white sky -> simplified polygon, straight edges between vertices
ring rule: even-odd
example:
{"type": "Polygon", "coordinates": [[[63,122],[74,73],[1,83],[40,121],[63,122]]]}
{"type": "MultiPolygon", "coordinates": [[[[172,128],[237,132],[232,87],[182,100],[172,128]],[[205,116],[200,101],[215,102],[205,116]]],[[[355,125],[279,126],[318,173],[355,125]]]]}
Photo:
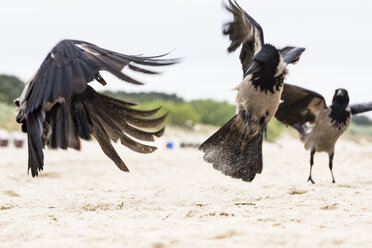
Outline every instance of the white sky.
{"type": "MultiPolygon", "coordinates": [[[[187,99],[210,98],[234,102],[235,94],[231,89],[240,82],[242,73],[239,58],[239,52],[227,54],[228,41],[222,34],[222,25],[232,17],[222,7],[221,0],[128,0],[82,1],[74,0],[56,1],[46,0],[20,1],[1,1],[0,8],[1,45],[0,50],[0,73],[14,74],[26,81],[37,69],[51,48],[59,41],[66,38],[85,40],[105,48],[127,54],[138,54],[155,55],[174,50],[170,57],[185,57],[181,64],[160,69],[165,73],[157,76],[136,77],[144,78],[147,84],[140,87],[124,83],[107,74],[102,74],[110,84],[109,88],[130,91],[158,91],[177,94],[187,99]]],[[[286,82],[306,87],[323,94],[329,103],[336,88],[342,87],[348,89],[352,102],[372,101],[371,90],[372,50],[370,46],[372,42],[372,1],[355,0],[351,1],[335,0],[321,0],[303,1],[287,0],[257,1],[239,0],[240,5],[262,25],[266,41],[280,48],[286,45],[304,46],[306,50],[298,64],[290,66],[290,72],[286,82]]]]}

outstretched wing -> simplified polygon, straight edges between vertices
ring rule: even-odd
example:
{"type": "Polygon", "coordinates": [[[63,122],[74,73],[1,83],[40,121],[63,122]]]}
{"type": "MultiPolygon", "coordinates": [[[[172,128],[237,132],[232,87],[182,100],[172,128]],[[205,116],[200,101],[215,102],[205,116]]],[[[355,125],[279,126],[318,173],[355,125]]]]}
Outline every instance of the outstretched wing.
{"type": "Polygon", "coordinates": [[[160,108],[145,111],[132,108],[134,104],[111,98],[98,93],[88,85],[86,89],[82,94],[74,94],[72,98],[60,103],[56,103],[50,110],[46,112],[40,108],[32,112],[28,115],[26,120],[29,146],[29,168],[34,176],[43,169],[43,152],[42,150],[45,144],[54,149],[60,148],[65,149],[69,148],[80,149],[80,138],[90,140],[92,136],[97,140],[103,151],[121,170],[128,171],[127,167],[115,150],[110,141],[117,143],[118,141],[125,146],[138,153],[150,153],[156,150],[156,147],[140,143],[142,141],[154,141],[154,137],[159,137],[163,135],[164,131],[164,123],[166,115],[159,116],[155,118],[148,119],[157,113],[160,108]]]}
{"type": "Polygon", "coordinates": [[[372,102],[367,102],[369,103],[354,104],[350,105],[351,111],[351,112],[353,115],[365,112],[370,111],[372,110],[372,102]]]}
{"type": "Polygon", "coordinates": [[[228,35],[231,42],[228,48],[228,52],[233,52],[242,44],[242,48],[240,54],[240,59],[242,66],[243,72],[243,76],[249,67],[255,54],[261,49],[264,43],[264,38],[263,31],[260,25],[239,6],[236,1],[233,2],[229,0],[229,6],[225,6],[227,10],[233,14],[234,20],[224,25],[223,34],[228,35]]]}
{"type": "Polygon", "coordinates": [[[154,151],[156,147],[146,145],[132,139],[133,138],[144,141],[153,141],[155,136],[160,137],[164,132],[163,124],[167,115],[160,116],[154,119],[147,119],[156,113],[159,109],[144,111],[132,109],[133,104],[106,97],[95,92],[87,83],[95,79],[102,84],[106,84],[99,71],[104,70],[108,71],[124,81],[135,84],[143,84],[127,75],[122,70],[127,66],[130,70],[150,74],[157,74],[142,66],[163,66],[177,63],[178,59],[161,59],[163,55],[150,57],[138,56],[131,56],[104,49],[87,42],[72,40],[63,40],[55,46],[46,58],[33,78],[27,83],[21,97],[14,102],[18,105],[17,121],[23,124],[22,129],[28,133],[29,161],[28,166],[34,177],[43,167],[43,149],[46,144],[52,148],[80,148],[80,138],[89,140],[92,135],[96,138],[105,154],[112,159],[121,170],[129,171],[113,147],[111,141],[117,142],[119,139],[122,144],[139,153],[149,153],[154,151]]]}
{"type": "Polygon", "coordinates": [[[142,84],[141,82],[128,76],[122,71],[124,67],[128,66],[128,68],[134,71],[150,74],[155,74],[157,73],[141,67],[142,65],[149,66],[161,66],[170,65],[178,62],[178,59],[163,59],[158,56],[151,57],[131,56],[104,49],[87,42],[75,40],[63,40],[57,44],[47,56],[35,75],[30,81],[29,85],[23,95],[24,99],[19,99],[19,106],[27,100],[27,106],[25,106],[25,115],[48,103],[54,103],[59,97],[64,98],[71,97],[73,93],[81,93],[85,91],[87,83],[95,79],[104,85],[106,83],[99,72],[103,70],[108,71],[117,77],[127,82],[135,84],[142,84]]]}
{"type": "Polygon", "coordinates": [[[292,85],[288,84],[284,84],[284,86],[281,98],[281,102],[275,116],[279,121],[287,125],[298,125],[302,126],[304,124],[308,122],[313,123],[321,110],[327,108],[325,100],[323,96],[313,91],[292,85]]]}

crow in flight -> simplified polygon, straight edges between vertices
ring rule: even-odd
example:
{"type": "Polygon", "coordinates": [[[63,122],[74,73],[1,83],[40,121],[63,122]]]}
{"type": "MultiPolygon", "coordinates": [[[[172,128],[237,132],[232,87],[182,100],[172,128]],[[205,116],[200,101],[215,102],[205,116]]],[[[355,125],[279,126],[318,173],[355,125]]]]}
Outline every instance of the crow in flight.
{"type": "Polygon", "coordinates": [[[293,127],[300,133],[301,139],[305,144],[305,148],[310,151],[310,174],[308,179],[311,183],[315,183],[312,177],[312,168],[314,161],[314,156],[315,152],[327,152],[329,156],[329,167],[332,177],[332,182],[335,183],[334,175],[332,171],[333,165],[333,159],[335,151],[335,144],[340,136],[346,131],[351,121],[352,115],[372,110],[372,102],[361,104],[357,104],[349,105],[349,97],[348,92],[344,89],[336,89],[333,98],[331,106],[327,107],[324,97],[316,92],[285,83],[282,95],[282,101],[275,116],[280,122],[293,127]],[[314,124],[313,128],[309,132],[306,123],[314,124]]]}
{"type": "Polygon", "coordinates": [[[43,170],[44,160],[43,149],[46,145],[53,149],[61,148],[65,149],[69,148],[80,149],[80,139],[90,140],[92,136],[97,140],[105,154],[123,171],[129,171],[113,147],[111,141],[117,142],[119,139],[122,144],[139,153],[152,153],[157,147],[141,144],[129,137],[130,136],[143,141],[154,141],[154,136],[159,137],[165,132],[163,125],[166,115],[153,119],[147,118],[154,115],[159,109],[144,111],[131,108],[137,104],[135,104],[114,99],[98,93],[87,84],[95,79],[103,85],[107,85],[99,71],[107,71],[119,78],[129,83],[141,85],[142,83],[130,77],[121,71],[126,67],[133,71],[149,74],[156,74],[158,73],[147,69],[143,66],[165,66],[177,63],[178,59],[162,59],[163,55],[150,57],[140,56],[131,56],[104,49],[87,42],[76,40],[61,40],[48,54],[36,73],[27,83],[20,97],[14,101],[18,107],[17,122],[22,123],[22,130],[28,134],[28,171],[31,170],[32,176],[37,176],[39,171],[43,170]]]}
{"type": "Polygon", "coordinates": [[[257,173],[261,173],[262,169],[262,144],[263,132],[267,124],[275,114],[279,105],[283,87],[283,82],[287,73],[287,65],[298,61],[300,56],[305,49],[296,47],[286,47],[282,49],[278,49],[271,45],[264,43],[264,38],[263,31],[260,25],[240,7],[237,3],[230,0],[229,6],[225,6],[227,10],[233,14],[234,19],[232,22],[225,24],[223,33],[228,36],[231,42],[228,48],[228,52],[233,52],[241,45],[240,59],[243,71],[243,81],[236,87],[237,93],[236,101],[237,107],[235,116],[202,144],[200,148],[204,153],[204,160],[213,164],[214,168],[226,174],[235,178],[240,178],[246,181],[252,181],[257,173]]]}

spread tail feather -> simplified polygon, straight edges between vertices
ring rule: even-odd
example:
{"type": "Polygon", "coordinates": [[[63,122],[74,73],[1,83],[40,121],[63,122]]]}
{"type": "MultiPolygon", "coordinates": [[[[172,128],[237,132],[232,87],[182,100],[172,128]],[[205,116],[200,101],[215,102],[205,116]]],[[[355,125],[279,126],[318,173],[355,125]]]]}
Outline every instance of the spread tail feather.
{"type": "Polygon", "coordinates": [[[229,176],[236,178],[239,178],[245,181],[252,181],[257,173],[261,173],[262,169],[262,150],[263,132],[262,130],[255,136],[251,138],[248,137],[241,132],[242,128],[236,123],[237,116],[235,116],[201,145],[199,149],[204,152],[204,160],[209,163],[212,163],[214,168],[229,176]]]}

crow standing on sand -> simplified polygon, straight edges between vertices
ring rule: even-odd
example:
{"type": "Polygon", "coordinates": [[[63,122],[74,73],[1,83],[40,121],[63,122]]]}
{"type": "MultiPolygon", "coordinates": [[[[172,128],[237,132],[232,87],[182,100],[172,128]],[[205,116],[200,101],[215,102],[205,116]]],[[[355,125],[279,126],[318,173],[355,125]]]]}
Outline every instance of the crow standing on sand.
{"type": "Polygon", "coordinates": [[[129,171],[111,144],[111,140],[115,142],[119,140],[122,144],[139,153],[150,153],[156,150],[156,147],[145,145],[135,141],[127,135],[143,141],[154,141],[154,136],[159,137],[164,133],[163,123],[166,117],[165,115],[155,119],[147,119],[160,110],[140,111],[132,108],[135,104],[114,99],[98,93],[87,84],[95,79],[103,85],[107,84],[100,74],[102,70],[107,71],[127,82],[140,85],[143,84],[122,72],[124,66],[133,71],[149,74],[157,74],[142,66],[161,66],[172,65],[179,60],[159,58],[163,56],[148,57],[140,56],[131,56],[104,49],[87,42],[76,40],[63,40],[51,50],[36,73],[27,83],[20,97],[14,101],[18,107],[17,122],[22,123],[22,130],[28,134],[28,170],[31,170],[32,176],[37,176],[39,171],[43,170],[44,160],[43,149],[46,145],[54,149],[60,148],[65,149],[69,148],[80,149],[80,138],[90,140],[92,135],[98,141],[104,153],[123,171],[129,171]]]}
{"type": "Polygon", "coordinates": [[[301,134],[301,139],[305,144],[305,148],[310,151],[310,174],[307,180],[315,183],[312,178],[312,168],[314,161],[314,156],[315,152],[327,152],[329,156],[329,167],[332,177],[332,182],[335,183],[333,172],[332,172],[335,149],[335,144],[338,139],[347,129],[351,121],[352,115],[372,110],[372,102],[369,103],[349,105],[349,99],[348,92],[344,89],[336,89],[331,106],[327,107],[324,97],[318,93],[296,86],[285,84],[282,95],[282,101],[275,116],[278,120],[287,125],[294,127],[301,134]],[[309,133],[306,123],[311,123],[315,125],[309,133]]]}
{"type": "Polygon", "coordinates": [[[261,173],[262,169],[262,140],[263,132],[267,124],[275,114],[279,105],[283,87],[283,82],[287,72],[287,65],[298,61],[300,56],[305,48],[287,47],[279,50],[269,44],[264,43],[263,31],[260,25],[250,16],[235,2],[229,1],[229,5],[225,8],[234,15],[234,20],[226,24],[223,33],[229,36],[231,43],[227,50],[232,53],[241,45],[240,59],[243,71],[243,80],[235,89],[238,91],[236,101],[237,107],[236,111],[237,115],[234,117],[201,145],[200,148],[204,153],[204,160],[213,164],[214,168],[221,171],[225,174],[236,178],[240,178],[246,181],[252,181],[257,173],[261,173]]]}

